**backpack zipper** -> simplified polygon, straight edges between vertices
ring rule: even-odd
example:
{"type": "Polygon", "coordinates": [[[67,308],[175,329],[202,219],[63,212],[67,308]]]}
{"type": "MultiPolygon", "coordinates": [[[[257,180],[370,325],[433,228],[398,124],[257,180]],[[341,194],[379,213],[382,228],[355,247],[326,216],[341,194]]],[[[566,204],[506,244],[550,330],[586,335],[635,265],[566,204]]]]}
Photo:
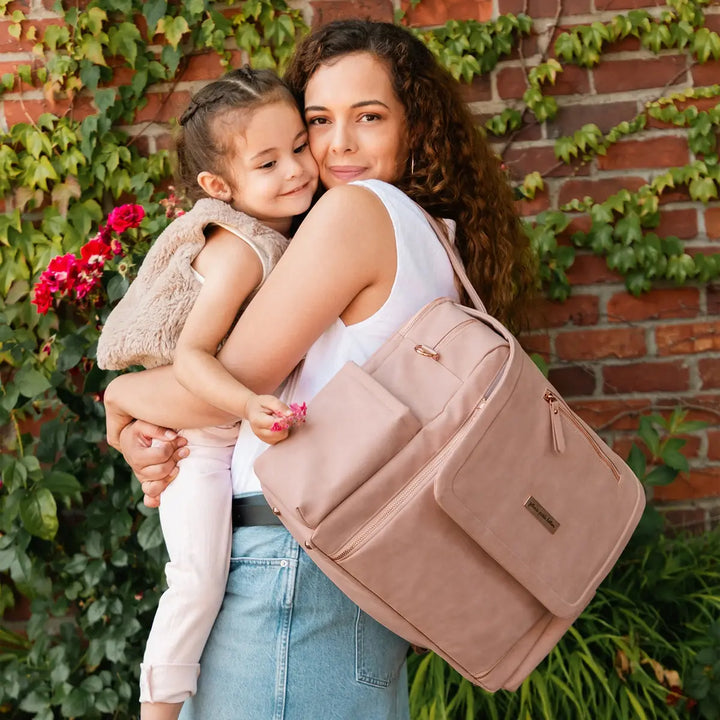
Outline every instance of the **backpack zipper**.
{"type": "Polygon", "coordinates": [[[617,482],[620,482],[621,478],[620,474],[613,462],[602,450],[595,440],[572,413],[566,407],[552,391],[548,389],[544,392],[543,399],[549,404],[553,442],[556,452],[563,453],[566,447],[564,435],[562,429],[562,424],[559,416],[560,412],[573,423],[581,433],[585,436],[601,460],[606,464],[613,474],[617,482]]]}

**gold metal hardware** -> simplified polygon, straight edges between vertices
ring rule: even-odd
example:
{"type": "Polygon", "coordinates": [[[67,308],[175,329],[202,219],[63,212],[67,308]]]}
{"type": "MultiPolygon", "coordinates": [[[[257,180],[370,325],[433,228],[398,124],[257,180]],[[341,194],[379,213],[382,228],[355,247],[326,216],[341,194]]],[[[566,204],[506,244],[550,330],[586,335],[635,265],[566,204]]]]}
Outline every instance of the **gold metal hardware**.
{"type": "Polygon", "coordinates": [[[552,534],[556,532],[560,525],[560,523],[535,499],[532,495],[525,501],[524,506],[535,518],[539,520],[548,531],[552,534]]]}
{"type": "Polygon", "coordinates": [[[415,352],[425,357],[428,357],[435,360],[439,360],[439,353],[433,349],[425,345],[419,344],[414,347],[415,352]]]}
{"type": "Polygon", "coordinates": [[[307,539],[304,543],[305,548],[308,549],[313,549],[313,547],[312,543],[308,540],[307,539]]]}
{"type": "Polygon", "coordinates": [[[274,507],[273,506],[272,511],[275,515],[280,516],[281,514],[281,512],[279,508],[278,507],[274,507]]]}

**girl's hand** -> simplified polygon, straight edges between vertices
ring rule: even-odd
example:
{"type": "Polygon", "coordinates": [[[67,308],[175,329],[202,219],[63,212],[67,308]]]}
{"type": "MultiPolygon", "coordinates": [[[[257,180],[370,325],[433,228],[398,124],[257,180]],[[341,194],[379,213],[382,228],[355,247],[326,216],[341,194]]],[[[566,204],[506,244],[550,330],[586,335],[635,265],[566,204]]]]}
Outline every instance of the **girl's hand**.
{"type": "Polygon", "coordinates": [[[293,411],[284,403],[273,395],[259,395],[253,394],[247,401],[245,409],[245,418],[258,438],[271,445],[287,438],[289,431],[289,425],[279,430],[272,430],[273,426],[277,426],[278,420],[293,415],[293,411]]]}
{"type": "Polygon", "coordinates": [[[139,420],[136,420],[123,428],[119,437],[119,448],[127,462],[140,482],[144,493],[144,504],[149,507],[157,507],[160,503],[160,495],[178,472],[177,462],[188,455],[187,440],[171,430],[139,420]]]}

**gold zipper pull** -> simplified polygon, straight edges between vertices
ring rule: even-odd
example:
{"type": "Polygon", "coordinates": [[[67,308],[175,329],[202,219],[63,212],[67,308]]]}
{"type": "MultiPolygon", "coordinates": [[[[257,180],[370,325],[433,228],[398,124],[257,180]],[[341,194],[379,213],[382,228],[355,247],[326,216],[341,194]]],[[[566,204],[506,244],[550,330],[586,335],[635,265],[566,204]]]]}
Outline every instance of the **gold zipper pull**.
{"type": "Polygon", "coordinates": [[[561,453],[565,452],[565,440],[562,428],[562,424],[560,416],[559,403],[558,398],[548,389],[542,398],[549,404],[553,444],[556,452],[561,453]]]}

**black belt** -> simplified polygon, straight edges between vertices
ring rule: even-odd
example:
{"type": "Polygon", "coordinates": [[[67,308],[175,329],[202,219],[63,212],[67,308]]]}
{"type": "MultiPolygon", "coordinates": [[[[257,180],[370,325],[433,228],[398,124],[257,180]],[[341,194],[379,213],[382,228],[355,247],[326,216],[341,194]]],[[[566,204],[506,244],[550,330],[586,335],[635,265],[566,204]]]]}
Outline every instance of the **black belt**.
{"type": "Polygon", "coordinates": [[[278,516],[273,511],[262,494],[255,494],[251,495],[232,498],[232,522],[233,528],[247,526],[270,525],[282,525],[278,516]]]}

